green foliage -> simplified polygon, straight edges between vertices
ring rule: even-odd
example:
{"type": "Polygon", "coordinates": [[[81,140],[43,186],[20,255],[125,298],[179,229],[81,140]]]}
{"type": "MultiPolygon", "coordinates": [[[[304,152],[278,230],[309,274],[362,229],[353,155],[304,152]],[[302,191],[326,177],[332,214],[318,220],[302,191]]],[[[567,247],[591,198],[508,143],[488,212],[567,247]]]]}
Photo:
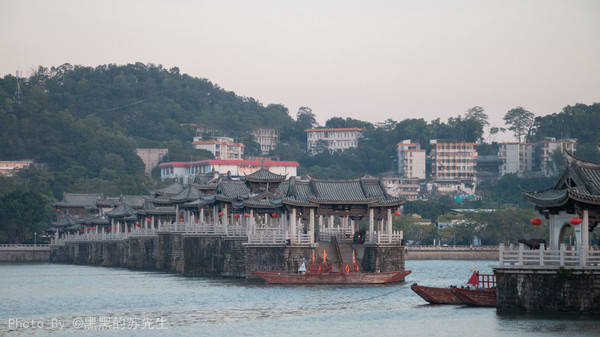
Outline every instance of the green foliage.
{"type": "Polygon", "coordinates": [[[484,245],[496,245],[500,243],[516,243],[520,239],[524,239],[539,238],[548,240],[548,229],[544,226],[532,226],[529,222],[532,217],[536,217],[537,213],[532,209],[502,208],[490,213],[465,213],[466,222],[461,225],[455,225],[457,231],[470,231],[479,237],[484,245]]]}
{"type": "Polygon", "coordinates": [[[528,111],[521,107],[517,107],[508,111],[503,118],[506,124],[509,126],[508,129],[513,132],[515,136],[520,143],[523,136],[531,137],[532,128],[534,124],[534,120],[535,116],[532,112],[528,111]]]}
{"type": "Polygon", "coordinates": [[[0,243],[21,243],[32,240],[34,232],[41,233],[47,226],[47,222],[50,216],[50,206],[47,199],[38,193],[21,190],[17,190],[3,195],[0,199],[0,243]]]}
{"type": "Polygon", "coordinates": [[[567,138],[576,138],[578,141],[576,152],[577,156],[587,160],[600,161],[600,153],[597,149],[597,146],[600,141],[600,134],[597,129],[600,124],[600,103],[595,103],[590,105],[580,104],[565,107],[561,112],[541,117],[536,117],[535,124],[536,132],[531,140],[538,141],[542,140],[546,137],[567,138]]]}

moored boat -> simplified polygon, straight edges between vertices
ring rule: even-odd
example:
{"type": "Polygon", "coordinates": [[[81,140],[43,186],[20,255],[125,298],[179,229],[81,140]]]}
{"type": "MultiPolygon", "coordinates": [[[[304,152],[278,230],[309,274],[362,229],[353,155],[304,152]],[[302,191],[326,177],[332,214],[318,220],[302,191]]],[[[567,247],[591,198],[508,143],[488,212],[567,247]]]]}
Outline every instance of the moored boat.
{"type": "Polygon", "coordinates": [[[496,306],[496,293],[495,276],[487,274],[480,274],[475,270],[467,282],[468,286],[459,288],[455,287],[451,287],[445,288],[420,286],[416,284],[411,285],[411,289],[426,301],[432,304],[462,304],[472,306],[496,306]]]}
{"type": "Polygon", "coordinates": [[[414,284],[411,287],[411,289],[426,301],[432,304],[464,304],[461,300],[452,293],[452,288],[431,287],[414,284]]]}
{"type": "Polygon", "coordinates": [[[268,283],[275,284],[386,284],[390,283],[403,282],[405,278],[411,271],[406,271],[372,273],[352,272],[339,272],[313,273],[309,272],[304,274],[290,273],[283,271],[255,272],[255,275],[268,283]]]}
{"type": "Polygon", "coordinates": [[[496,288],[477,288],[473,289],[467,288],[452,288],[451,290],[454,295],[458,298],[466,305],[473,306],[492,307],[496,307],[497,303],[496,288]]]}

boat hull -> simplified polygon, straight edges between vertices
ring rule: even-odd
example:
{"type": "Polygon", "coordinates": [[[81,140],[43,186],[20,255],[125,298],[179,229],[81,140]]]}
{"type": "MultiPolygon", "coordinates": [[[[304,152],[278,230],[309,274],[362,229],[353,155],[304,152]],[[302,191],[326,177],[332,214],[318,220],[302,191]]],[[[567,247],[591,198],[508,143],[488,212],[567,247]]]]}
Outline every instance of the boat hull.
{"type": "Polygon", "coordinates": [[[385,284],[390,283],[403,282],[405,278],[411,271],[386,272],[376,273],[337,273],[307,274],[291,274],[284,271],[271,271],[269,272],[256,272],[254,274],[269,284],[385,284]]]}
{"type": "Polygon", "coordinates": [[[463,302],[463,304],[471,306],[492,307],[496,307],[497,303],[496,288],[480,288],[476,289],[458,288],[453,288],[452,290],[453,294],[463,302]]]}
{"type": "Polygon", "coordinates": [[[457,297],[456,297],[452,291],[452,288],[448,288],[430,287],[414,284],[410,287],[415,293],[421,297],[426,301],[432,304],[451,304],[460,305],[464,303],[457,297]]]}

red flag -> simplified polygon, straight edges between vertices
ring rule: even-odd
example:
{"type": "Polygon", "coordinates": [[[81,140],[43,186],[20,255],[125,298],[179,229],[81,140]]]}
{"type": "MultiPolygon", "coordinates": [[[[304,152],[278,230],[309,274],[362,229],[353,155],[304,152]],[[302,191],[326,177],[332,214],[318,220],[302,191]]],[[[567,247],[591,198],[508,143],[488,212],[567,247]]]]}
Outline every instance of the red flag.
{"type": "Polygon", "coordinates": [[[323,262],[326,262],[327,256],[326,250],[324,250],[323,258],[323,262]]]}
{"type": "Polygon", "coordinates": [[[353,265],[356,264],[356,257],[354,249],[353,252],[353,265]]]}
{"type": "Polygon", "coordinates": [[[315,263],[315,259],[314,248],[312,251],[312,263],[314,264],[315,263]]]}
{"type": "Polygon", "coordinates": [[[479,283],[479,275],[477,271],[474,271],[470,278],[469,279],[467,283],[468,284],[474,285],[474,286],[478,287],[479,283]]]}

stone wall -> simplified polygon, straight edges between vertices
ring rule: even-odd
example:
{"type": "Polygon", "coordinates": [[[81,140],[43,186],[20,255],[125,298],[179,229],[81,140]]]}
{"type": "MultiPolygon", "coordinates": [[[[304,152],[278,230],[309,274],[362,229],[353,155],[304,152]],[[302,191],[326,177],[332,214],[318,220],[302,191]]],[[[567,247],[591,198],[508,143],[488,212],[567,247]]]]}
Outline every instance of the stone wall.
{"type": "Polygon", "coordinates": [[[182,273],[187,276],[215,276],[238,277],[245,277],[245,271],[244,264],[245,262],[245,250],[243,244],[248,239],[242,238],[225,237],[215,236],[183,236],[183,268],[182,273]]]}
{"type": "Polygon", "coordinates": [[[360,266],[363,272],[387,272],[404,270],[405,266],[405,262],[406,250],[404,246],[392,245],[387,246],[385,245],[365,245],[363,254],[358,254],[363,256],[360,266]]]}
{"type": "Polygon", "coordinates": [[[33,250],[17,249],[6,249],[0,250],[0,262],[5,263],[13,263],[36,262],[48,262],[50,254],[50,248],[46,249],[37,249],[33,250]]]}
{"type": "Polygon", "coordinates": [[[280,246],[246,246],[245,263],[245,275],[247,279],[252,279],[256,280],[257,278],[253,273],[259,271],[283,270],[287,270],[290,260],[285,258],[286,246],[282,245],[280,246]]]}
{"type": "Polygon", "coordinates": [[[498,260],[499,256],[497,247],[491,247],[488,249],[483,248],[455,247],[442,247],[433,249],[433,248],[424,249],[407,247],[406,259],[411,260],[494,260],[498,260]]]}
{"type": "Polygon", "coordinates": [[[546,311],[565,312],[581,312],[600,313],[600,270],[580,269],[552,269],[543,267],[534,269],[530,268],[495,268],[494,271],[496,275],[499,312],[525,311],[530,312],[546,311]]]}
{"type": "Polygon", "coordinates": [[[54,263],[68,263],[84,265],[97,265],[115,267],[126,267],[132,269],[142,269],[151,270],[155,268],[157,257],[157,244],[158,239],[155,237],[134,237],[119,241],[101,241],[79,242],[71,242],[67,243],[63,246],[58,246],[52,247],[49,260],[54,263]]]}

